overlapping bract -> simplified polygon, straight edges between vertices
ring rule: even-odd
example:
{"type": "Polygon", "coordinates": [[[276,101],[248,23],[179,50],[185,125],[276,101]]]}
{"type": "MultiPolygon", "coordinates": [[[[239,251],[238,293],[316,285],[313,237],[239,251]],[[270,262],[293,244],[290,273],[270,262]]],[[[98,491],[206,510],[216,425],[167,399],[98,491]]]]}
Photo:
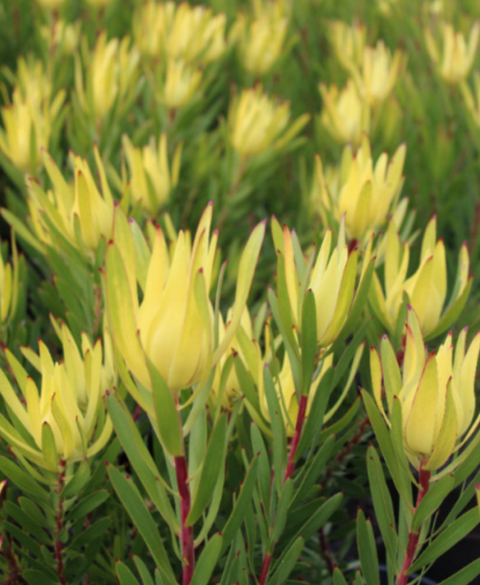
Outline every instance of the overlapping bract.
{"type": "Polygon", "coordinates": [[[472,424],[475,412],[475,393],[474,386],[476,366],[480,349],[480,334],[476,335],[466,352],[466,328],[461,332],[454,351],[451,332],[437,351],[429,353],[425,347],[419,321],[413,309],[409,307],[405,335],[405,350],[402,366],[398,365],[397,358],[387,337],[382,339],[380,355],[371,347],[370,362],[373,390],[377,404],[388,424],[391,423],[395,399],[401,404],[403,443],[405,452],[416,469],[437,470],[445,464],[456,449],[469,439],[478,427],[479,418],[472,424]],[[386,397],[387,410],[385,410],[382,398],[382,378],[386,397]]]}

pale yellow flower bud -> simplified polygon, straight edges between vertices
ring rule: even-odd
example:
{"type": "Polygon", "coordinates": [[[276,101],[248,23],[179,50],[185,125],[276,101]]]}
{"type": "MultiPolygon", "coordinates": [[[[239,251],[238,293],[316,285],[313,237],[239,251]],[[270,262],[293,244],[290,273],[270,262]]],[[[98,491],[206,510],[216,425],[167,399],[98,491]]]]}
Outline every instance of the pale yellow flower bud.
{"type": "Polygon", "coordinates": [[[381,39],[375,47],[366,46],[364,53],[363,64],[361,79],[361,87],[370,105],[373,107],[385,101],[392,91],[406,64],[406,57],[402,51],[396,50],[392,58],[390,50],[385,45],[381,39]]]}
{"type": "Polygon", "coordinates": [[[79,59],[76,60],[75,79],[75,86],[80,105],[85,112],[93,116],[97,121],[101,121],[111,110],[117,99],[119,108],[128,103],[130,98],[134,91],[139,72],[140,52],[135,48],[130,49],[130,37],[124,37],[120,43],[118,39],[111,39],[108,43],[105,31],[99,36],[88,67],[85,85],[83,79],[81,65],[79,59]]]}
{"type": "Polygon", "coordinates": [[[4,262],[3,258],[0,255],[0,328],[6,326],[15,314],[18,298],[19,288],[19,258],[16,246],[15,240],[12,236],[12,257],[11,261],[4,262]]]}
{"type": "Polygon", "coordinates": [[[323,125],[334,139],[340,143],[351,143],[355,145],[359,144],[361,140],[363,131],[368,133],[370,124],[370,113],[368,102],[362,99],[353,80],[349,79],[346,86],[339,92],[337,86],[333,85],[328,88],[322,83],[318,85],[323,99],[323,107],[320,119],[323,125]]]}
{"type": "Polygon", "coordinates": [[[18,88],[14,91],[12,104],[1,108],[4,130],[0,129],[0,149],[7,158],[22,172],[28,171],[35,175],[41,163],[41,149],[48,146],[51,128],[50,112],[46,106],[41,110],[22,100],[20,92],[18,88]]]}
{"type": "Polygon", "coordinates": [[[168,109],[177,109],[186,105],[195,95],[199,88],[202,77],[201,71],[193,68],[181,61],[170,59],[168,62],[163,86],[159,93],[159,99],[168,109]]]}
{"type": "MultiPolygon", "coordinates": [[[[173,393],[206,381],[212,369],[228,349],[239,325],[248,295],[265,230],[265,223],[259,224],[254,230],[244,249],[239,268],[235,300],[230,321],[216,348],[214,342],[214,310],[209,297],[218,233],[209,238],[213,204],[209,204],[201,218],[192,244],[189,232],[180,231],[173,247],[169,250],[162,230],[157,228],[152,252],[141,269],[136,266],[135,246],[128,222],[121,209],[117,207],[115,216],[114,241],[108,246],[106,262],[106,290],[110,324],[115,342],[127,366],[145,390],[153,390],[147,359],[163,378],[173,393]],[[139,278],[144,292],[142,302],[138,301],[137,278],[139,278]]],[[[145,398],[139,390],[133,397],[148,408],[145,398]]]]}
{"type": "MultiPolygon", "coordinates": [[[[57,232],[84,255],[88,258],[93,258],[101,238],[108,240],[111,234],[113,219],[113,198],[106,177],[104,168],[98,151],[95,146],[95,157],[101,185],[101,191],[97,186],[94,178],[85,159],[72,155],[72,159],[74,170],[74,186],[68,184],[48,154],[44,155],[45,166],[53,186],[46,194],[36,182],[30,180],[27,186],[32,208],[39,210],[37,236],[43,243],[49,244],[53,241],[49,223],[53,224],[57,232]],[[43,218],[48,218],[48,222],[43,218]]],[[[34,220],[33,225],[37,225],[34,220]]]]}
{"type": "MultiPolygon", "coordinates": [[[[379,408],[389,425],[393,410],[393,401],[398,398],[402,409],[403,443],[405,452],[416,469],[436,470],[445,465],[451,455],[469,439],[478,427],[479,418],[472,424],[475,412],[475,391],[474,387],[476,366],[480,349],[480,334],[476,335],[466,353],[466,329],[462,330],[454,351],[451,332],[436,352],[427,353],[422,336],[420,324],[414,310],[409,306],[405,335],[405,350],[402,367],[399,367],[394,351],[387,337],[382,339],[380,357],[375,349],[371,347],[370,366],[374,395],[379,408]],[[386,412],[382,398],[382,380],[385,376],[386,412]]],[[[455,467],[455,461],[449,467],[451,472],[455,467]]]]}
{"type": "Polygon", "coordinates": [[[444,81],[453,85],[463,81],[469,73],[474,60],[480,33],[480,22],[476,21],[473,26],[467,43],[464,36],[460,33],[455,31],[451,24],[443,23],[442,30],[443,54],[435,41],[431,32],[427,28],[424,33],[427,49],[430,56],[436,67],[437,71],[444,81]]]}
{"type": "Polygon", "coordinates": [[[84,334],[82,338],[82,353],[78,349],[68,328],[63,323],[60,329],[64,358],[61,363],[54,362],[45,344],[39,340],[39,354],[28,348],[22,348],[23,354],[41,376],[40,392],[32,379],[8,350],[5,357],[14,370],[23,396],[22,402],[14,391],[4,373],[0,371],[0,393],[17,419],[12,427],[4,418],[0,422],[0,433],[8,443],[28,459],[41,467],[54,471],[59,471],[59,462],[71,463],[94,455],[105,446],[109,439],[113,428],[109,417],[102,414],[102,400],[107,390],[112,388],[115,383],[115,374],[103,361],[102,345],[99,339],[93,347],[84,334]],[[32,437],[28,444],[23,437],[26,432],[32,437]]]}
{"type": "Polygon", "coordinates": [[[409,243],[403,243],[393,222],[390,222],[385,238],[384,289],[377,275],[375,275],[370,297],[372,306],[376,314],[388,330],[393,333],[396,329],[400,311],[405,293],[408,297],[408,301],[415,311],[424,337],[428,338],[437,336],[448,328],[463,309],[471,287],[471,279],[469,275],[469,258],[467,248],[463,245],[460,252],[457,277],[452,295],[447,307],[445,305],[447,290],[447,273],[444,244],[442,240],[436,241],[436,219],[432,218],[426,229],[423,240],[419,267],[413,275],[407,278],[409,263],[409,243]]]}
{"type": "Polygon", "coordinates": [[[366,28],[363,22],[355,21],[351,27],[342,21],[337,20],[329,23],[330,35],[331,41],[338,61],[347,69],[351,69],[352,63],[356,68],[361,67],[363,59],[366,40],[366,28]]]}
{"type": "Polygon", "coordinates": [[[139,203],[153,216],[158,212],[159,208],[167,202],[172,188],[177,184],[180,165],[181,151],[181,144],[176,150],[174,157],[171,172],[169,167],[167,153],[167,139],[166,134],[162,133],[157,146],[152,138],[149,145],[142,148],[134,147],[127,136],[123,136],[123,144],[131,175],[130,184],[131,194],[134,200],[139,203]]]}
{"type": "Polygon", "coordinates": [[[262,86],[257,86],[256,88],[243,90],[240,96],[236,95],[232,100],[229,110],[228,121],[230,140],[233,147],[241,156],[248,157],[257,155],[271,147],[278,147],[287,144],[301,129],[308,122],[309,116],[305,114],[299,118],[287,129],[290,123],[290,106],[288,102],[278,103],[267,95],[262,93],[262,86]]]}
{"type": "Polygon", "coordinates": [[[244,15],[239,15],[230,35],[231,40],[238,42],[238,52],[240,61],[244,69],[253,75],[260,76],[269,71],[282,53],[288,27],[288,19],[282,11],[274,10],[274,5],[266,3],[252,21],[248,21],[244,15]]]}
{"type": "Polygon", "coordinates": [[[374,165],[371,156],[371,151],[368,137],[364,135],[361,146],[354,156],[352,146],[347,145],[344,149],[337,181],[330,184],[337,189],[329,189],[324,176],[321,160],[317,156],[316,163],[316,173],[312,196],[327,211],[333,214],[334,218],[338,221],[345,215],[345,223],[348,237],[363,241],[369,238],[372,231],[376,231],[382,226],[399,195],[403,184],[403,178],[402,174],[406,151],[405,145],[400,145],[389,163],[387,154],[383,153],[374,165]]]}
{"type": "Polygon", "coordinates": [[[81,21],[70,24],[59,18],[53,25],[45,25],[41,27],[41,34],[49,46],[57,48],[65,55],[72,55],[79,45],[81,21]]]}

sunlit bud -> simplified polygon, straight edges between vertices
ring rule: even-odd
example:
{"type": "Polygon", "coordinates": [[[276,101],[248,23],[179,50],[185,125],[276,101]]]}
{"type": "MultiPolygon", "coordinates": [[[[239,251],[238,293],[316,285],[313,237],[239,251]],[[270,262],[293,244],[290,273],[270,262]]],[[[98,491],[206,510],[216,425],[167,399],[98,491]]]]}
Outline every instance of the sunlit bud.
{"type": "Polygon", "coordinates": [[[22,99],[20,89],[14,89],[12,104],[1,108],[4,129],[0,129],[0,150],[20,171],[35,174],[42,162],[41,149],[48,147],[51,132],[52,116],[57,113],[63,102],[64,94],[62,94],[54,109],[47,104],[41,109],[22,99]]]}
{"type": "MultiPolygon", "coordinates": [[[[312,290],[315,299],[317,326],[317,343],[321,348],[332,344],[342,331],[358,291],[357,280],[358,249],[349,250],[345,238],[345,223],[343,218],[340,223],[337,243],[332,242],[332,231],[328,230],[317,254],[313,249],[314,256],[308,260],[301,258],[305,265],[297,265],[300,261],[295,251],[294,234],[285,225],[283,229],[283,239],[279,242],[279,236],[274,233],[281,229],[277,223],[273,224],[275,245],[278,250],[277,275],[284,274],[287,293],[291,311],[293,325],[297,331],[301,333],[304,295],[306,290],[312,290]],[[311,267],[307,272],[307,266],[311,267]]],[[[366,250],[361,273],[360,282],[363,278],[366,268],[372,260],[370,243],[366,250]]]]}
{"type": "Polygon", "coordinates": [[[41,27],[41,35],[47,43],[49,47],[54,47],[60,51],[63,55],[71,55],[77,48],[79,43],[81,22],[67,23],[63,19],[59,19],[52,25],[45,25],[41,27]]]}
{"type": "MultiPolygon", "coordinates": [[[[389,425],[391,425],[394,401],[398,399],[402,409],[403,443],[405,451],[411,462],[417,469],[436,470],[445,465],[451,455],[469,439],[478,427],[480,418],[473,422],[475,411],[475,392],[474,385],[477,361],[480,348],[480,334],[476,335],[466,352],[466,328],[461,332],[454,349],[451,332],[437,351],[428,353],[424,345],[420,325],[414,310],[409,306],[405,335],[405,352],[402,367],[399,367],[392,345],[385,335],[382,341],[380,355],[371,347],[370,363],[373,391],[377,404],[389,425]],[[382,379],[383,377],[387,410],[382,399],[382,379]]],[[[455,460],[450,467],[452,472],[455,467],[455,460]]]]}
{"type": "Polygon", "coordinates": [[[464,36],[460,33],[455,31],[451,24],[444,23],[442,27],[442,37],[443,51],[438,45],[429,29],[424,29],[425,41],[429,55],[436,67],[438,73],[442,78],[446,82],[453,85],[458,83],[466,78],[472,66],[475,57],[480,31],[480,22],[476,21],[473,26],[467,43],[464,36]]]}
{"type": "Polygon", "coordinates": [[[336,56],[339,61],[346,69],[350,69],[353,64],[356,68],[361,67],[363,59],[366,37],[366,28],[364,23],[358,21],[354,22],[352,26],[347,25],[345,22],[338,20],[329,23],[330,37],[336,56]]]}
{"type": "Polygon", "coordinates": [[[46,345],[40,339],[38,356],[31,348],[22,348],[23,355],[39,373],[41,377],[40,391],[34,381],[10,352],[6,349],[6,358],[15,375],[22,397],[17,395],[4,373],[0,371],[0,392],[15,418],[10,424],[4,416],[0,417],[0,433],[9,445],[35,464],[52,471],[59,471],[59,461],[70,463],[93,456],[107,444],[112,432],[112,424],[103,406],[103,398],[107,390],[112,388],[115,382],[115,375],[104,362],[102,347],[100,339],[92,346],[86,336],[82,336],[82,351],[80,352],[68,328],[63,323],[60,330],[63,350],[63,362],[54,361],[46,345]],[[28,442],[25,438],[26,434],[32,437],[28,442]]]}
{"type": "Polygon", "coordinates": [[[242,15],[238,15],[235,23],[230,33],[230,39],[238,44],[238,51],[239,59],[244,69],[253,75],[260,76],[269,71],[282,53],[284,45],[289,22],[286,13],[278,7],[282,4],[269,2],[265,3],[257,2],[257,13],[252,20],[242,15]]]}
{"type": "Polygon", "coordinates": [[[243,90],[240,96],[234,95],[229,109],[228,122],[230,140],[233,147],[241,156],[248,157],[257,155],[271,147],[278,148],[288,144],[301,130],[307,123],[309,119],[309,114],[302,115],[294,122],[290,124],[290,106],[288,102],[279,103],[262,92],[262,86],[257,86],[256,88],[243,90]]]}
{"type": "Polygon", "coordinates": [[[404,294],[415,311],[423,335],[426,339],[434,337],[448,329],[459,315],[465,304],[472,284],[469,275],[469,256],[465,243],[460,250],[456,280],[450,299],[446,306],[447,284],[447,272],[444,243],[441,239],[436,242],[436,217],[427,224],[423,240],[419,267],[413,275],[407,278],[409,263],[409,245],[402,241],[393,222],[390,222],[386,235],[384,274],[384,287],[380,284],[380,279],[375,275],[370,297],[373,309],[386,328],[393,333],[396,329],[404,294]]]}
{"type": "Polygon", "coordinates": [[[318,86],[323,99],[323,107],[320,119],[322,124],[336,141],[343,144],[350,143],[357,146],[361,140],[363,132],[368,132],[370,124],[370,110],[367,102],[361,98],[355,83],[350,78],[346,85],[340,92],[335,85],[328,87],[322,83],[318,86]]]}
{"type": "Polygon", "coordinates": [[[139,67],[140,52],[135,47],[130,49],[130,37],[124,37],[120,43],[118,39],[112,39],[107,42],[107,37],[104,31],[98,38],[92,54],[88,57],[90,61],[86,69],[85,81],[83,75],[80,60],[76,58],[75,77],[75,84],[76,92],[81,108],[87,113],[93,116],[97,121],[101,121],[111,110],[115,103],[121,108],[128,105],[134,93],[139,73],[139,67]]]}
{"type": "Polygon", "coordinates": [[[167,202],[172,188],[177,184],[180,166],[181,154],[181,145],[177,148],[173,160],[172,167],[170,171],[167,154],[167,135],[163,132],[157,145],[153,137],[148,145],[143,147],[134,147],[127,135],[123,135],[123,144],[130,171],[130,192],[132,197],[136,202],[140,202],[143,208],[147,210],[151,216],[155,216],[160,208],[167,202]]]}
{"type": "MultiPolygon", "coordinates": [[[[261,223],[253,231],[244,249],[239,267],[235,301],[225,334],[216,347],[214,341],[214,310],[209,297],[218,234],[209,235],[212,216],[212,204],[208,204],[201,218],[192,244],[189,232],[180,231],[173,246],[168,247],[162,230],[157,228],[151,255],[137,264],[132,229],[121,209],[117,207],[115,212],[114,241],[108,246],[106,260],[106,295],[110,326],[115,343],[126,364],[143,388],[152,390],[147,358],[161,375],[172,392],[177,392],[207,379],[213,367],[228,349],[236,332],[245,306],[264,235],[265,224],[261,223]],[[138,300],[137,278],[143,290],[142,302],[138,300]]],[[[136,399],[142,400],[140,394],[136,399]]]]}
{"type": "Polygon", "coordinates": [[[201,71],[190,66],[182,61],[171,59],[168,62],[163,82],[163,86],[159,92],[159,99],[168,109],[177,109],[186,105],[195,95],[200,85],[202,79],[202,75],[201,71]]]}
{"type": "Polygon", "coordinates": [[[113,213],[113,199],[100,156],[95,146],[95,157],[100,181],[101,189],[99,189],[86,160],[72,154],[72,160],[74,171],[74,182],[73,187],[65,179],[49,155],[45,152],[44,157],[45,167],[52,184],[52,189],[45,193],[36,181],[30,180],[27,185],[29,196],[33,206],[41,213],[37,219],[40,224],[37,237],[46,244],[51,243],[54,238],[51,232],[52,228],[86,257],[93,258],[101,238],[108,240],[112,231],[113,213]],[[42,239],[47,234],[46,240],[42,239]]]}
{"type": "Polygon", "coordinates": [[[329,184],[337,189],[329,188],[324,176],[323,168],[320,158],[316,157],[316,166],[312,197],[316,201],[328,212],[332,213],[337,222],[345,214],[345,223],[348,237],[362,241],[368,239],[373,231],[377,231],[384,223],[398,198],[403,185],[404,179],[402,175],[406,149],[404,144],[398,147],[394,155],[388,163],[388,155],[384,152],[378,159],[374,166],[368,137],[364,134],[361,145],[355,155],[351,145],[347,145],[344,149],[337,181],[329,184]]]}
{"type": "Polygon", "coordinates": [[[392,91],[406,64],[406,56],[402,51],[396,50],[392,58],[390,50],[385,45],[381,39],[375,47],[367,46],[364,51],[363,66],[361,76],[361,86],[368,102],[373,107],[385,101],[392,91]]]}

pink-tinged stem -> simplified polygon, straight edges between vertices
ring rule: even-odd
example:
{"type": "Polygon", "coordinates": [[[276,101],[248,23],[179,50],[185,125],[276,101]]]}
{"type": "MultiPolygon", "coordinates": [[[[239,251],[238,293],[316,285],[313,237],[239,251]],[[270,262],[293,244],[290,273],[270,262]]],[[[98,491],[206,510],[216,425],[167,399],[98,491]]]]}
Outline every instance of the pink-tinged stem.
{"type": "Polygon", "coordinates": [[[287,467],[284,478],[284,485],[286,480],[292,476],[295,466],[294,459],[298,445],[300,440],[303,427],[305,419],[308,396],[302,394],[300,401],[296,424],[295,433],[292,441],[290,453],[287,467]]]}
{"type": "Polygon", "coordinates": [[[175,457],[175,463],[177,483],[180,496],[181,528],[182,553],[183,557],[183,585],[190,585],[193,576],[195,559],[194,556],[194,539],[192,526],[186,526],[186,520],[189,514],[191,507],[191,500],[190,493],[187,481],[188,479],[188,473],[186,457],[184,455],[175,457]]]}
{"type": "MultiPolygon", "coordinates": [[[[308,401],[308,396],[302,394],[300,401],[295,430],[295,433],[292,441],[289,458],[284,477],[283,484],[292,476],[295,468],[294,459],[301,436],[302,431],[305,420],[307,403],[308,401]]],[[[263,560],[259,581],[259,585],[264,585],[267,579],[273,553],[273,547],[272,551],[265,553],[263,560]]]]}
{"type": "MultiPolygon", "coordinates": [[[[401,570],[400,574],[397,581],[397,585],[405,585],[408,583],[409,577],[406,573],[412,564],[415,556],[418,544],[421,527],[421,525],[416,533],[410,530],[407,548],[401,570]]],[[[414,512],[415,512],[429,489],[429,482],[431,474],[430,471],[425,470],[420,466],[419,475],[419,480],[420,486],[418,491],[416,504],[414,512]]]]}
{"type": "Polygon", "coordinates": [[[60,495],[63,488],[65,479],[65,462],[61,461],[60,464],[61,470],[58,476],[57,491],[59,495],[59,501],[57,509],[56,520],[55,540],[54,547],[54,552],[57,565],[57,572],[60,584],[65,585],[67,584],[66,578],[63,574],[64,567],[63,556],[63,544],[60,539],[60,535],[63,528],[64,514],[63,506],[64,500],[63,496],[60,495]]]}

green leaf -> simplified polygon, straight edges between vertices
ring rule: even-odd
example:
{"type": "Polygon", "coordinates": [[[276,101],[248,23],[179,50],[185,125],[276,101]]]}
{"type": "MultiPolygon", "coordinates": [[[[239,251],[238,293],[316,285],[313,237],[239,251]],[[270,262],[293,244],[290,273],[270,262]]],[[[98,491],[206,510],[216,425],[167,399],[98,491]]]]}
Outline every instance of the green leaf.
{"type": "Polygon", "coordinates": [[[302,333],[301,338],[302,360],[302,391],[304,395],[308,395],[310,390],[315,363],[315,359],[317,346],[316,307],[314,294],[310,288],[306,293],[303,304],[302,319],[302,333]]]}
{"type": "Polygon", "coordinates": [[[91,476],[91,472],[90,467],[87,461],[81,461],[75,473],[68,482],[63,489],[61,495],[65,498],[69,498],[78,495],[79,493],[87,483],[91,476]]]}
{"type": "Polygon", "coordinates": [[[191,509],[186,521],[186,526],[192,526],[204,511],[211,498],[214,487],[219,474],[225,463],[227,436],[227,416],[225,412],[219,418],[210,438],[202,468],[197,490],[194,496],[191,509]]]}
{"type": "Polygon", "coordinates": [[[223,539],[221,534],[217,533],[211,538],[205,546],[196,564],[191,583],[191,585],[208,585],[213,572],[216,566],[222,547],[222,543],[223,539]]]}
{"type": "Polygon", "coordinates": [[[119,498],[128,514],[139,531],[145,543],[150,551],[163,579],[167,585],[178,585],[161,537],[151,514],[147,508],[141,495],[131,479],[125,478],[121,472],[112,465],[108,465],[107,471],[111,482],[119,498]]]}
{"type": "Polygon", "coordinates": [[[450,577],[443,581],[437,585],[468,585],[472,584],[478,575],[480,575],[480,559],[477,559],[450,577]]]}
{"type": "Polygon", "coordinates": [[[134,554],[133,560],[142,580],[142,585],[154,585],[154,582],[145,564],[141,558],[135,555],[134,554]]]}
{"type": "Polygon", "coordinates": [[[335,442],[335,438],[331,435],[325,442],[318,451],[311,462],[305,465],[302,469],[301,473],[294,479],[297,484],[299,479],[301,482],[297,489],[296,489],[294,498],[292,502],[292,507],[295,507],[306,498],[310,489],[319,479],[323,470],[326,466],[332,455],[335,442]]]}
{"type": "Polygon", "coordinates": [[[0,471],[23,492],[31,497],[35,500],[44,502],[48,502],[48,494],[31,476],[27,474],[15,464],[15,463],[3,456],[0,456],[0,471]]]}
{"type": "Polygon", "coordinates": [[[231,514],[226,523],[222,531],[223,539],[222,554],[225,552],[228,546],[232,541],[237,533],[245,517],[246,509],[250,504],[257,476],[257,468],[259,461],[259,456],[254,456],[242,485],[240,492],[231,514]]]}
{"type": "Polygon", "coordinates": [[[318,384],[314,397],[311,400],[311,407],[304,426],[295,456],[295,462],[299,459],[307,449],[312,448],[313,439],[317,434],[320,436],[324,416],[333,387],[334,368],[329,368],[322,377],[318,384]]]}
{"type": "Polygon", "coordinates": [[[46,466],[49,470],[57,473],[59,469],[58,464],[58,458],[54,436],[50,425],[45,421],[42,426],[42,446],[43,458],[46,466]]]}
{"type": "Polygon", "coordinates": [[[41,510],[39,506],[26,497],[22,496],[18,498],[18,502],[23,511],[39,526],[49,529],[51,528],[51,526],[45,517],[41,510]]]}
{"type": "Polygon", "coordinates": [[[396,531],[394,510],[390,492],[386,483],[382,465],[374,446],[369,446],[367,453],[367,468],[371,493],[377,521],[387,552],[389,558],[393,563],[396,557],[397,545],[397,535],[396,531]]]}
{"type": "Polygon", "coordinates": [[[252,423],[251,426],[251,436],[253,452],[258,455],[259,459],[258,471],[257,475],[259,487],[259,496],[263,504],[265,510],[268,510],[270,506],[270,488],[271,468],[266,447],[260,432],[256,424],[252,423]]]}
{"type": "Polygon", "coordinates": [[[91,525],[86,530],[81,532],[72,540],[71,545],[73,547],[79,547],[85,545],[92,545],[93,541],[99,540],[103,537],[105,533],[110,527],[112,523],[112,518],[101,518],[95,522],[91,525]]]}
{"type": "Polygon", "coordinates": [[[126,406],[120,403],[117,397],[110,395],[107,400],[109,412],[116,432],[120,442],[132,466],[152,501],[173,532],[178,532],[180,527],[167,495],[165,488],[160,478],[160,474],[150,453],[144,443],[138,428],[126,406]]]}
{"type": "Polygon", "coordinates": [[[362,572],[366,582],[369,585],[380,585],[380,581],[378,559],[376,545],[372,527],[370,521],[365,519],[365,516],[362,510],[359,510],[357,517],[357,544],[362,572]]]}
{"type": "Polygon", "coordinates": [[[52,545],[52,540],[48,534],[44,531],[42,527],[37,524],[34,518],[30,517],[26,512],[12,502],[10,501],[6,501],[3,506],[3,510],[7,517],[12,518],[23,530],[27,531],[40,543],[50,546],[52,545]]]}
{"type": "MultiPolygon", "coordinates": [[[[337,493],[322,504],[301,527],[296,533],[295,538],[302,537],[307,540],[317,532],[330,518],[340,505],[344,497],[343,493],[337,493]]],[[[294,517],[294,510],[291,515],[294,517]]]]}
{"type": "Polygon", "coordinates": [[[409,508],[412,508],[412,498],[411,487],[408,475],[404,475],[399,468],[397,457],[389,432],[382,416],[372,397],[366,391],[362,391],[362,396],[372,427],[374,431],[384,458],[398,492],[409,508]]]}
{"type": "Polygon", "coordinates": [[[429,545],[426,549],[411,566],[408,572],[410,574],[421,569],[426,565],[432,563],[461,540],[478,525],[480,518],[478,508],[475,507],[464,514],[451,524],[436,538],[429,545]]]}
{"type": "Polygon", "coordinates": [[[346,580],[338,567],[337,566],[334,570],[333,577],[333,585],[348,585],[348,584],[346,580]]]}
{"type": "Polygon", "coordinates": [[[412,522],[412,531],[417,532],[420,528],[425,520],[437,511],[447,495],[451,492],[454,486],[455,480],[454,475],[445,475],[442,479],[435,483],[430,484],[430,488],[415,511],[412,522]]]}
{"type": "Polygon", "coordinates": [[[153,365],[149,363],[149,369],[152,380],[153,394],[153,398],[156,420],[156,429],[160,440],[167,453],[174,457],[183,455],[183,436],[179,416],[173,395],[160,374],[153,365]]]}
{"type": "Polygon", "coordinates": [[[303,549],[304,544],[304,540],[303,536],[299,536],[289,547],[276,564],[276,570],[272,577],[268,582],[269,585],[279,585],[284,584],[294,568],[303,549]]]}
{"type": "Polygon", "coordinates": [[[320,443],[327,440],[330,436],[341,433],[345,428],[349,426],[352,421],[355,417],[359,409],[361,400],[357,397],[345,415],[335,423],[329,426],[322,431],[320,435],[319,441],[320,443]]]}
{"type": "Polygon", "coordinates": [[[116,561],[115,571],[121,585],[140,585],[137,579],[126,565],[120,561],[116,561]]]}
{"type": "Polygon", "coordinates": [[[107,490],[103,489],[90,494],[82,499],[67,513],[66,517],[68,521],[75,521],[84,517],[106,501],[110,497],[110,493],[107,490]]]}
{"type": "Polygon", "coordinates": [[[284,484],[282,489],[276,510],[275,517],[269,540],[269,550],[272,550],[274,545],[282,534],[286,523],[289,507],[291,503],[293,490],[293,482],[291,478],[288,478],[284,484]]]}
{"type": "MultiPolygon", "coordinates": [[[[269,367],[264,366],[263,371],[264,387],[273,435],[272,448],[273,446],[273,462],[274,478],[279,492],[282,488],[281,482],[283,474],[284,465],[286,465],[287,453],[286,438],[284,418],[282,414],[286,409],[280,404],[269,367]]],[[[294,427],[296,421],[291,421],[294,427]]]]}
{"type": "Polygon", "coordinates": [[[58,579],[51,578],[44,573],[38,570],[30,569],[26,569],[22,574],[25,579],[29,585],[58,585],[58,579]]]}
{"type": "Polygon", "coordinates": [[[6,531],[10,534],[26,549],[37,558],[41,558],[40,548],[37,542],[32,538],[25,533],[22,529],[15,525],[9,522],[4,520],[2,523],[2,530],[6,531]]]}

